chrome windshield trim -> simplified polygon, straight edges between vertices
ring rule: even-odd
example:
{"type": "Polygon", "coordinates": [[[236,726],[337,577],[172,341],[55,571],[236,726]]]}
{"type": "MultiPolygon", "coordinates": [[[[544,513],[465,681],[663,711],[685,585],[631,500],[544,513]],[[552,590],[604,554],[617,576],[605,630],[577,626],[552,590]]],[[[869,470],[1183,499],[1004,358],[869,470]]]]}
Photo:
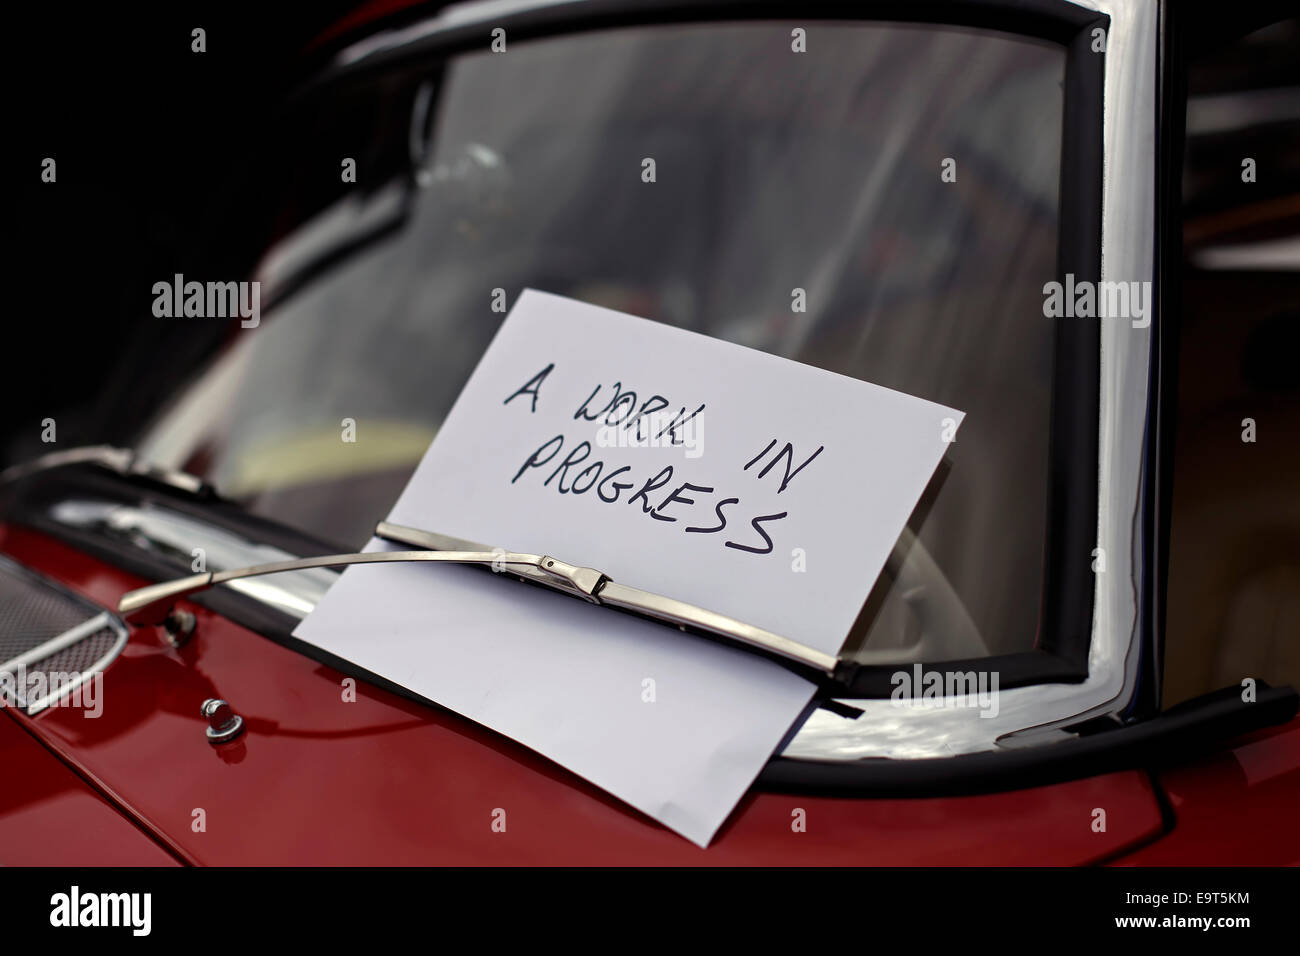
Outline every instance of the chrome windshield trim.
{"type": "MultiPolygon", "coordinates": [[[[1136,688],[1140,638],[1138,596],[1147,585],[1137,556],[1142,553],[1141,527],[1134,518],[1142,509],[1152,328],[1135,328],[1127,318],[1101,319],[1098,539],[1107,556],[1105,572],[1097,575],[1087,679],[1079,684],[1044,684],[1000,690],[997,715],[974,707],[954,707],[951,700],[909,702],[905,711],[889,700],[846,700],[863,713],[852,720],[821,709],[814,712],[783,752],[783,756],[811,760],[850,760],[875,757],[910,759],[936,757],[1052,742],[1070,735],[1061,729],[1096,717],[1119,715],[1128,705],[1136,688]]],[[[1076,0],[1076,4],[1110,17],[1104,78],[1103,139],[1102,281],[1154,281],[1155,155],[1158,4],[1149,0],[1076,0]]]]}
{"type": "MultiPolygon", "coordinates": [[[[52,504],[45,516],[59,525],[102,535],[126,543],[150,555],[193,568],[201,553],[203,568],[216,572],[257,564],[296,559],[296,555],[275,547],[249,540],[233,532],[163,506],[148,504],[132,505],[86,498],[71,498],[52,504]]],[[[323,567],[281,574],[269,579],[258,578],[230,581],[230,589],[300,620],[309,614],[338,576],[338,572],[323,567]]]]}
{"type": "Polygon", "coordinates": [[[574,12],[581,12],[580,8],[587,5],[586,0],[478,0],[451,4],[432,17],[406,27],[385,30],[343,48],[334,58],[333,68],[340,69],[352,66],[373,56],[406,47],[443,32],[468,26],[494,24],[502,19],[541,8],[568,6],[576,8],[574,12]]]}
{"type": "Polygon", "coordinates": [[[201,478],[183,471],[154,464],[142,458],[134,450],[105,445],[79,447],[51,452],[31,461],[12,466],[0,472],[0,484],[6,484],[34,473],[75,464],[91,464],[125,476],[143,477],[195,496],[214,495],[215,490],[201,478]]]}

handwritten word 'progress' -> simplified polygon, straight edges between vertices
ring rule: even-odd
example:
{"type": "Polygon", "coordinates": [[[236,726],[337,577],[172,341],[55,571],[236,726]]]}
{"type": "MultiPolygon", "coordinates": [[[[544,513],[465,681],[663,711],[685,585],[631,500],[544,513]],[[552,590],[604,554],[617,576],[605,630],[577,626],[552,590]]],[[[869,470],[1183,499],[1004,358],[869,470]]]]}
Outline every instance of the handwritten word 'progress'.
{"type": "MultiPolygon", "coordinates": [[[[590,441],[566,442],[565,434],[556,434],[529,453],[511,479],[513,485],[529,473],[547,473],[541,484],[563,495],[582,496],[594,491],[594,497],[609,505],[620,503],[639,506],[641,513],[666,524],[678,524],[685,534],[721,534],[737,515],[731,510],[742,505],[741,497],[717,495],[714,487],[674,479],[675,467],[667,465],[652,476],[635,476],[630,465],[617,466],[603,459],[594,459],[590,441]],[[705,497],[716,495],[711,510],[705,497]]],[[[665,397],[654,394],[637,409],[636,394],[616,383],[606,404],[598,409],[599,384],[573,414],[574,419],[590,422],[603,418],[605,425],[635,428],[639,431],[649,412],[657,413],[670,405],[665,397]]],[[[745,472],[767,460],[753,475],[761,480],[780,463],[783,467],[777,495],[786,490],[792,479],[823,452],[822,445],[796,466],[793,445],[788,442],[774,452],[778,443],[775,437],[740,469],[745,472]]],[[[770,554],[775,546],[766,526],[787,518],[789,511],[749,517],[748,525],[754,534],[743,540],[723,540],[726,548],[754,554],[770,554]]],[[[535,414],[542,384],[555,367],[553,362],[504,399],[503,405],[525,396],[531,399],[528,412],[535,414]]],[[[685,408],[662,430],[672,444],[677,441],[676,431],[706,409],[703,403],[688,416],[685,408]]]]}

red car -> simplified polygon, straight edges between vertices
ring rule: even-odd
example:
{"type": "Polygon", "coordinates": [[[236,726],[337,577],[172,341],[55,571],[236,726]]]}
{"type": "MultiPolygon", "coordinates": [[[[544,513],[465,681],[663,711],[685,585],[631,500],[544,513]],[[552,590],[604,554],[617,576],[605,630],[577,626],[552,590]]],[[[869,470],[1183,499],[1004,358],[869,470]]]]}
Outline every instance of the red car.
{"type": "MultiPolygon", "coordinates": [[[[1222,139],[1242,115],[1266,130],[1252,159],[1267,168],[1272,99],[1238,89],[1235,108],[1189,70],[1191,29],[1157,0],[945,0],[824,6],[531,1],[447,6],[373,2],[331,29],[306,55],[320,69],[284,107],[258,176],[277,204],[255,275],[260,298],[216,323],[222,339],[138,428],[131,448],[54,448],[0,478],[0,671],[8,676],[0,742],[9,781],[0,791],[0,862],[7,864],[1300,864],[1300,722],[1297,715],[1297,509],[1293,473],[1237,463],[1266,441],[1296,448],[1297,393],[1276,387],[1254,417],[1225,399],[1207,413],[1197,379],[1236,375],[1212,323],[1233,302],[1266,369],[1274,307],[1253,282],[1296,221],[1296,205],[1273,167],[1245,226],[1231,216],[1245,167],[1222,139]],[[122,595],[158,581],[359,549],[403,486],[503,317],[490,304],[528,286],[623,310],[962,408],[969,418],[849,636],[841,657],[858,665],[787,739],[709,847],[700,848],[525,747],[291,637],[337,575],[320,567],[230,581],[180,599],[163,625],[125,623],[122,595]],[[997,714],[892,706],[890,674],[914,666],[998,671],[997,714]],[[657,161],[655,189],[640,189],[643,157],[657,161]],[[490,826],[499,807],[510,808],[508,836],[490,826]],[[339,442],[349,420],[364,441],[339,442]]],[[[1229,62],[1296,35],[1287,25],[1220,39],[1229,62]]],[[[150,322],[177,323],[166,288],[150,322]]]]}

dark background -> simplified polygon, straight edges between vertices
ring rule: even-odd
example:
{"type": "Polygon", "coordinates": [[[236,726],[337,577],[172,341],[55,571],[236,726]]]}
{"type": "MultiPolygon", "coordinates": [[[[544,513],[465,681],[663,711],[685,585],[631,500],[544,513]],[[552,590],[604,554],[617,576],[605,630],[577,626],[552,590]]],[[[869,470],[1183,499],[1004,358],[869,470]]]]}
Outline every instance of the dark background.
{"type": "Polygon", "coordinates": [[[144,364],[148,378],[170,379],[217,344],[194,324],[181,324],[167,341],[140,342],[136,337],[140,318],[150,313],[153,283],[180,273],[245,278],[267,224],[269,200],[256,187],[259,142],[265,139],[277,105],[321,58],[303,53],[309,43],[357,3],[353,0],[314,0],[310,4],[211,2],[158,5],[24,5],[5,14],[10,73],[6,100],[12,111],[8,155],[17,200],[7,282],[11,309],[4,325],[3,414],[0,418],[0,465],[41,453],[40,420],[56,418],[59,448],[127,440],[138,415],[147,414],[139,368],[122,375],[122,366],[144,364]],[[57,161],[57,184],[41,183],[41,162],[47,155],[57,161]],[[207,30],[207,53],[191,53],[191,29],[207,30]]]}

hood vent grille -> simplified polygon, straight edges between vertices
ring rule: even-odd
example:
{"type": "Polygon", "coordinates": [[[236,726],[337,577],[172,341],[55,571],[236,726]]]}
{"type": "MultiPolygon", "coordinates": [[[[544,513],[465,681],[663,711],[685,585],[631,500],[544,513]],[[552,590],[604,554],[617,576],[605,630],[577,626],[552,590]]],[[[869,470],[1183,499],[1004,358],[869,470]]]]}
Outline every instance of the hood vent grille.
{"type": "Polygon", "coordinates": [[[16,704],[32,715],[64,699],[106,667],[119,654],[127,639],[127,629],[114,615],[0,555],[0,693],[8,704],[16,704]]]}

